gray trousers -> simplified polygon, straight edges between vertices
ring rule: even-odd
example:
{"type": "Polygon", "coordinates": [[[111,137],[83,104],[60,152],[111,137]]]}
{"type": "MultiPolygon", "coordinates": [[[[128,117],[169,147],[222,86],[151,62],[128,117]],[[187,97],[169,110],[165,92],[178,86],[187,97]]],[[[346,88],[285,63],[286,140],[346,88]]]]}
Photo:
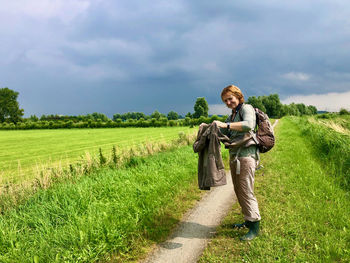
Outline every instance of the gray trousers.
{"type": "Polygon", "coordinates": [[[246,221],[252,221],[250,222],[260,221],[261,217],[260,216],[257,200],[254,194],[254,183],[255,171],[257,162],[254,158],[250,157],[239,157],[240,163],[240,174],[236,174],[236,162],[233,161],[234,158],[230,158],[230,166],[232,179],[235,193],[237,197],[239,203],[242,209],[242,212],[246,221]]]}

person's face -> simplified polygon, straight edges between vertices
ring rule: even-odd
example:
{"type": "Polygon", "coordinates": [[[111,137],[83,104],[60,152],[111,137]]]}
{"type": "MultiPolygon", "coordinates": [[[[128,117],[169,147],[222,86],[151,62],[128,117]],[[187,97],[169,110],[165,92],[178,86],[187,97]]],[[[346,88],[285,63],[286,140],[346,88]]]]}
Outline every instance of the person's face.
{"type": "Polygon", "coordinates": [[[238,98],[237,98],[233,95],[229,93],[226,93],[222,98],[223,102],[225,103],[227,107],[231,109],[235,109],[239,104],[239,102],[238,98]]]}

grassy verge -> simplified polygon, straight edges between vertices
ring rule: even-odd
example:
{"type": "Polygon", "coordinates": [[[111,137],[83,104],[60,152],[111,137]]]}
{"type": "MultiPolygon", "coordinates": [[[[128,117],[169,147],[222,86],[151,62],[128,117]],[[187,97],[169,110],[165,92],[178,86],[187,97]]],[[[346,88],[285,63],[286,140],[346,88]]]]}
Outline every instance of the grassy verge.
{"type": "Polygon", "coordinates": [[[293,118],[292,121],[297,125],[302,127],[303,135],[307,137],[312,144],[312,146],[317,152],[317,156],[323,163],[328,172],[332,174],[344,189],[350,190],[350,136],[349,130],[332,129],[341,123],[348,123],[345,121],[349,120],[348,116],[335,116],[328,124],[332,123],[334,125],[326,126],[321,122],[316,122],[311,118],[293,118]]]}
{"type": "Polygon", "coordinates": [[[107,167],[83,177],[56,184],[48,189],[41,189],[25,202],[16,208],[5,211],[0,218],[0,262],[93,262],[99,260],[113,260],[119,262],[131,261],[141,257],[145,254],[151,245],[162,240],[166,237],[185,211],[199,198],[200,194],[196,182],[197,159],[190,146],[185,146],[180,148],[146,157],[134,157],[120,169],[111,169],[107,167]]]}
{"type": "Polygon", "coordinates": [[[320,153],[314,149],[310,141],[291,119],[282,119],[276,128],[277,144],[271,152],[262,155],[262,161],[265,168],[257,174],[255,191],[259,202],[260,210],[262,216],[260,237],[251,242],[240,242],[238,238],[248,230],[233,230],[231,226],[233,222],[239,222],[243,220],[239,205],[235,204],[231,212],[224,220],[216,236],[205,251],[199,262],[350,262],[350,195],[325,168],[325,163],[320,161],[319,157],[320,153]]]}

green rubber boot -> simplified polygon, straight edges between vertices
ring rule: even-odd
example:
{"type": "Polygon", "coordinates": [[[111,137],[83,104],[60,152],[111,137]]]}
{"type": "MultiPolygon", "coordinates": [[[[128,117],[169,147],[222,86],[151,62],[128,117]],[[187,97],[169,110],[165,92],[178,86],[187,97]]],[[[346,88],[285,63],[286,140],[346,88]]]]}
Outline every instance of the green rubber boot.
{"type": "Polygon", "coordinates": [[[252,240],[256,237],[257,237],[259,233],[259,229],[260,221],[253,222],[249,222],[248,220],[248,224],[249,232],[245,235],[240,238],[240,240],[244,241],[248,241],[252,240]]]}
{"type": "Polygon", "coordinates": [[[233,227],[234,228],[240,229],[244,227],[247,227],[248,229],[248,222],[250,221],[245,221],[245,222],[238,224],[234,224],[233,227]]]}

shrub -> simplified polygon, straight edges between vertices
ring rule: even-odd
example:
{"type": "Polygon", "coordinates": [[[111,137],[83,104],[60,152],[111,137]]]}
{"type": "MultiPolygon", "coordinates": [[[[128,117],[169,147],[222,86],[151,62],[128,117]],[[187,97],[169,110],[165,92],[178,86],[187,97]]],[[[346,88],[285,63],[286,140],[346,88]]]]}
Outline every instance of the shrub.
{"type": "Polygon", "coordinates": [[[169,122],[169,126],[172,127],[177,126],[177,122],[174,120],[170,120],[169,122]]]}
{"type": "Polygon", "coordinates": [[[339,112],[340,115],[349,115],[350,113],[350,112],[345,109],[346,108],[341,108],[339,112]]]}

